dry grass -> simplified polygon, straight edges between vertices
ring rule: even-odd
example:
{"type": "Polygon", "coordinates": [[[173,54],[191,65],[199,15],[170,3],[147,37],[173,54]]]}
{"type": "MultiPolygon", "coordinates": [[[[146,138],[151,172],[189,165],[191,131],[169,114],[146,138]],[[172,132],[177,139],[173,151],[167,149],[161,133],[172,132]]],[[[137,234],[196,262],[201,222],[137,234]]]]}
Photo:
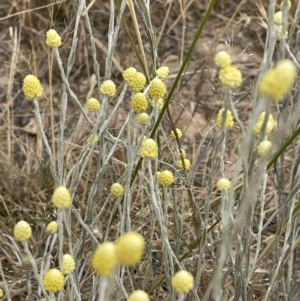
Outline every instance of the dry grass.
{"type": "MultiPolygon", "coordinates": [[[[23,219],[29,221],[34,231],[31,241],[32,252],[38,262],[43,257],[46,238],[45,225],[57,216],[50,199],[55,187],[49,165],[49,160],[41,139],[34,113],[33,103],[25,98],[22,92],[22,80],[26,74],[36,74],[44,87],[44,97],[38,100],[44,129],[56,161],[60,116],[59,110],[62,91],[60,72],[51,50],[47,48],[44,41],[46,30],[54,27],[62,36],[63,44],[59,50],[65,68],[72,43],[77,1],[50,1],[46,6],[39,1],[5,0],[0,2],[0,60],[0,154],[0,257],[12,300],[39,300],[36,285],[33,280],[32,292],[28,291],[27,284],[31,276],[31,268],[22,249],[19,244],[20,263],[12,247],[11,239],[16,221],[23,219]]],[[[176,192],[176,199],[171,199],[168,210],[168,236],[175,254],[179,258],[188,253],[182,263],[186,269],[196,272],[200,249],[202,258],[201,277],[196,292],[201,300],[207,290],[217,264],[223,228],[218,222],[220,215],[220,194],[214,189],[211,195],[211,205],[207,227],[215,227],[206,233],[214,244],[202,245],[203,226],[196,214],[188,190],[192,191],[194,200],[202,217],[205,211],[205,198],[208,191],[207,183],[213,166],[213,150],[221,131],[214,127],[217,111],[222,107],[224,95],[217,79],[217,70],[213,63],[213,56],[220,48],[229,51],[235,64],[243,72],[244,84],[232,94],[241,122],[247,127],[253,104],[251,94],[264,51],[267,25],[266,14],[268,1],[243,0],[239,1],[224,0],[217,3],[170,103],[171,113],[175,124],[185,132],[181,143],[196,167],[184,186],[180,178],[172,188],[176,192]]],[[[257,245],[254,234],[251,239],[247,256],[236,257],[237,245],[231,248],[228,260],[222,271],[223,300],[264,300],[278,261],[284,236],[277,235],[283,232],[266,220],[277,210],[284,208],[284,203],[292,188],[288,182],[292,164],[299,158],[294,144],[293,154],[288,154],[270,172],[265,197],[265,206],[262,210],[266,216],[259,255],[272,239],[273,233],[277,233],[275,247],[268,249],[258,264],[246,288],[239,273],[254,257],[257,245]]],[[[166,81],[168,88],[172,85],[209,2],[205,1],[151,1],[151,20],[157,39],[158,64],[170,67],[170,75],[166,81]]],[[[142,185],[148,185],[148,174],[146,178],[137,180],[133,185],[130,215],[132,228],[142,231],[147,243],[147,259],[134,269],[130,270],[134,284],[125,277],[123,288],[142,288],[147,291],[152,290],[151,300],[172,300],[165,279],[159,287],[155,286],[165,274],[165,261],[160,230],[149,201],[150,196],[142,192],[142,185]]],[[[90,96],[97,94],[98,86],[94,76],[92,52],[83,16],[79,26],[76,56],[69,78],[70,85],[83,106],[90,96]]],[[[289,249],[278,272],[268,300],[298,300],[298,245],[295,219],[293,236],[289,238],[289,249]],[[289,288],[284,281],[288,272],[292,273],[291,279],[289,288]],[[293,260],[294,270],[289,272],[289,260],[293,260]]],[[[74,166],[91,133],[91,128],[83,117],[75,103],[69,101],[66,115],[64,160],[66,172],[74,166]]],[[[87,5],[96,45],[101,79],[104,79],[109,19],[109,1],[89,1],[87,5]]],[[[86,234],[83,238],[81,224],[74,218],[71,233],[65,233],[66,240],[70,235],[73,242],[81,246],[78,258],[85,265],[79,285],[83,300],[89,300],[92,284],[91,270],[88,264],[93,248],[92,239],[86,234]]],[[[109,193],[110,185],[123,175],[127,163],[127,150],[118,146],[99,184],[100,189],[95,199],[94,212],[96,216],[109,193]]],[[[121,26],[111,71],[111,78],[122,91],[122,70],[132,65],[141,70],[124,26],[121,26]]],[[[83,218],[87,208],[86,202],[96,173],[97,159],[101,148],[95,148],[89,160],[87,167],[78,184],[73,204],[83,218]]],[[[114,203],[110,202],[101,216],[92,227],[101,233],[98,238],[101,244],[106,234],[111,242],[120,235],[119,211],[109,227],[108,222],[114,209],[114,203]]],[[[236,128],[229,131],[226,142],[226,174],[234,174],[241,137],[240,130],[236,128]]],[[[109,132],[116,138],[130,110],[129,92],[108,126],[109,132]]],[[[136,12],[151,79],[153,75],[149,34],[142,24],[141,15],[136,12]]],[[[161,143],[161,153],[166,162],[172,163],[170,149],[175,153],[176,143],[161,143]]],[[[129,29],[138,45],[130,12],[127,8],[123,14],[129,29]]],[[[258,202],[254,209],[253,225],[260,220],[261,208],[258,202]]],[[[167,134],[172,130],[170,122],[166,116],[161,124],[167,134]]],[[[280,110],[287,114],[293,111],[293,104],[281,104],[280,110]]],[[[52,264],[57,266],[57,248],[51,252],[52,264]]],[[[236,203],[243,192],[239,181],[236,191],[236,203]]],[[[107,110],[112,111],[116,104],[116,99],[110,99],[107,110]]],[[[196,300],[191,292],[185,300],[196,300]]],[[[121,298],[113,294],[112,300],[126,300],[121,298]]],[[[277,109],[274,105],[271,109],[277,117],[277,109]]],[[[291,17],[297,6],[293,3],[291,17]]],[[[4,285],[0,275],[0,289],[4,285]]],[[[216,164],[218,168],[221,159],[217,158],[216,164]]],[[[214,175],[216,181],[219,175],[217,171],[214,175]]],[[[285,138],[293,131],[286,131],[285,138]]],[[[276,224],[276,214],[272,221],[276,224]]],[[[258,228],[252,225],[251,231],[258,228]]]]}

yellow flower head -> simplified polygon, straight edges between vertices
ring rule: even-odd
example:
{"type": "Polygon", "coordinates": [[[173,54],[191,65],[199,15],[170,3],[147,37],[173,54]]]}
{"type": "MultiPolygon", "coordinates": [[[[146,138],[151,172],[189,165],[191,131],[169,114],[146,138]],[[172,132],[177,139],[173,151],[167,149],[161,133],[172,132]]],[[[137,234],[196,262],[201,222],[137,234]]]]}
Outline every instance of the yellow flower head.
{"type": "Polygon", "coordinates": [[[59,47],[61,44],[62,43],[60,35],[58,34],[56,30],[52,29],[51,29],[47,31],[46,36],[46,45],[53,48],[55,47],[59,47]]]}
{"type": "Polygon", "coordinates": [[[73,272],[75,268],[75,262],[73,258],[70,254],[64,254],[63,257],[63,273],[65,274],[69,274],[73,272]]]}
{"type": "Polygon", "coordinates": [[[267,140],[264,140],[260,142],[257,147],[257,151],[260,156],[266,156],[270,151],[272,147],[272,145],[271,141],[267,140]]]}
{"type": "Polygon", "coordinates": [[[222,191],[228,191],[231,187],[231,181],[226,178],[220,178],[217,183],[217,188],[222,191]]]}
{"type": "Polygon", "coordinates": [[[157,143],[152,139],[150,138],[143,140],[140,152],[141,157],[144,158],[152,159],[156,159],[158,155],[158,150],[157,143]]]}
{"type": "Polygon", "coordinates": [[[110,189],[110,194],[111,192],[112,196],[117,197],[122,196],[124,193],[124,188],[121,184],[117,183],[116,183],[112,184],[112,185],[110,189]]]}
{"type": "Polygon", "coordinates": [[[164,186],[168,186],[172,184],[174,181],[174,177],[173,173],[168,170],[166,170],[159,172],[159,174],[157,176],[159,183],[164,186]]]}
{"type": "Polygon", "coordinates": [[[142,290],[136,290],[131,294],[130,295],[128,299],[128,301],[150,301],[148,294],[144,291],[142,290]]]}
{"type": "Polygon", "coordinates": [[[106,80],[101,84],[100,88],[100,92],[106,96],[114,96],[116,93],[116,87],[115,83],[111,80],[106,80]]]}
{"type": "Polygon", "coordinates": [[[0,287],[0,297],[1,299],[4,295],[3,291],[0,287]]]}
{"type": "Polygon", "coordinates": [[[71,204],[71,196],[69,191],[66,187],[62,186],[56,188],[53,194],[52,199],[53,204],[58,208],[68,208],[71,204]]]}
{"type": "Polygon", "coordinates": [[[44,276],[43,281],[44,289],[50,292],[57,292],[61,290],[63,288],[64,284],[64,277],[63,273],[59,270],[55,268],[48,270],[44,276]]]}
{"type": "Polygon", "coordinates": [[[153,79],[150,84],[149,87],[148,93],[151,99],[152,99],[159,100],[157,99],[163,98],[166,93],[166,88],[165,84],[162,80],[157,77],[153,79]]]}
{"type": "Polygon", "coordinates": [[[144,112],[145,113],[142,113],[139,115],[138,122],[143,125],[144,125],[148,122],[149,116],[148,114],[144,112]]]}
{"type": "Polygon", "coordinates": [[[29,239],[32,235],[32,231],[31,227],[26,221],[22,220],[18,222],[17,223],[14,228],[14,236],[16,240],[21,241],[25,241],[29,239]]]}
{"type": "Polygon", "coordinates": [[[172,277],[172,285],[176,292],[179,293],[186,293],[190,291],[193,287],[194,283],[194,279],[192,275],[188,272],[184,270],[182,270],[178,272],[172,277]]]}
{"type": "Polygon", "coordinates": [[[140,112],[146,110],[148,106],[148,103],[146,97],[143,93],[139,92],[135,94],[134,94],[131,99],[131,108],[136,112],[140,112]]]}
{"type": "Polygon", "coordinates": [[[275,24],[280,25],[282,24],[282,11],[278,11],[278,12],[274,14],[274,16],[273,20],[275,24]]]}
{"type": "Polygon", "coordinates": [[[222,50],[223,51],[220,51],[215,55],[214,60],[215,65],[221,68],[224,68],[230,65],[231,65],[232,61],[230,56],[226,51],[222,50]]]}
{"type": "Polygon", "coordinates": [[[58,223],[55,221],[53,221],[49,223],[46,228],[46,231],[51,233],[52,234],[57,233],[58,229],[58,223]]]}
{"type": "MultiPolygon", "coordinates": [[[[180,129],[176,128],[176,131],[179,139],[180,138],[182,137],[182,131],[180,129]]],[[[172,130],[170,134],[172,138],[176,139],[174,138],[176,138],[174,131],[172,130]]]]}
{"type": "Polygon", "coordinates": [[[191,163],[190,160],[185,158],[184,161],[185,168],[183,165],[181,158],[179,158],[179,161],[178,159],[177,164],[178,168],[184,170],[189,171],[191,167],[191,163]]]}
{"type": "Polygon", "coordinates": [[[166,76],[167,77],[169,73],[169,68],[166,66],[162,66],[156,70],[156,74],[161,80],[165,80],[166,76]]]}
{"type": "Polygon", "coordinates": [[[146,83],[146,79],[145,75],[140,72],[136,72],[133,76],[133,78],[127,81],[129,86],[133,91],[138,92],[143,89],[146,83]]]}
{"type": "Polygon", "coordinates": [[[154,109],[157,105],[158,110],[161,110],[163,106],[164,103],[162,98],[157,99],[159,100],[153,99],[151,102],[151,104],[154,109]]]}
{"type": "Polygon", "coordinates": [[[122,75],[124,79],[127,83],[130,82],[132,82],[134,79],[135,75],[137,72],[137,71],[134,67],[130,67],[128,68],[124,71],[122,75]]]}
{"type": "MultiPolygon", "coordinates": [[[[231,111],[229,110],[227,110],[225,125],[225,128],[228,129],[232,127],[233,127],[234,123],[233,117],[231,111]]],[[[222,108],[218,113],[216,121],[216,125],[220,128],[221,128],[222,120],[222,119],[224,108],[222,108]]]]}
{"type": "Polygon", "coordinates": [[[102,276],[111,276],[118,262],[117,258],[115,244],[113,243],[107,242],[98,246],[96,250],[94,252],[92,256],[91,264],[94,269],[102,276]]]}
{"type": "Polygon", "coordinates": [[[101,106],[99,101],[95,98],[89,98],[87,102],[87,107],[90,112],[97,112],[100,108],[101,106]]]}
{"type": "Polygon", "coordinates": [[[183,148],[182,150],[181,148],[181,153],[180,152],[178,149],[177,152],[177,156],[180,160],[181,157],[181,154],[182,154],[184,159],[185,157],[186,159],[186,152],[183,148]]]}
{"type": "Polygon", "coordinates": [[[117,240],[116,245],[116,252],[118,260],[121,264],[130,266],[134,265],[139,262],[142,256],[144,250],[145,244],[143,237],[139,234],[135,232],[128,232],[125,234],[117,240]]]}
{"type": "Polygon", "coordinates": [[[236,88],[240,86],[242,82],[242,75],[240,70],[233,66],[229,65],[225,67],[220,69],[219,74],[219,80],[222,85],[222,86],[232,89],[236,88]]]}
{"type": "Polygon", "coordinates": [[[28,75],[24,78],[23,85],[23,92],[26,98],[27,98],[30,100],[36,97],[38,97],[42,96],[43,92],[43,89],[38,78],[33,75],[28,75]]]}
{"type": "MultiPolygon", "coordinates": [[[[258,138],[260,135],[261,131],[265,116],[265,112],[262,112],[259,116],[255,125],[254,126],[253,130],[254,136],[258,138]]],[[[265,135],[268,136],[272,131],[274,129],[275,123],[273,116],[270,114],[269,113],[269,118],[266,125],[265,135]]]]}
{"type": "MultiPolygon", "coordinates": [[[[290,9],[292,5],[291,1],[288,1],[288,11],[290,9]]],[[[283,8],[284,2],[281,2],[281,6],[280,4],[281,10],[283,8]]]]}
{"type": "Polygon", "coordinates": [[[291,61],[286,59],[279,62],[276,67],[269,70],[264,74],[259,84],[259,89],[260,93],[264,95],[271,100],[275,101],[279,100],[290,91],[294,82],[297,73],[295,65],[291,61]]]}
{"type": "MultiPolygon", "coordinates": [[[[276,40],[279,41],[281,40],[282,36],[282,25],[281,25],[277,27],[277,33],[276,40]]],[[[288,31],[286,31],[285,34],[284,39],[287,39],[289,35],[288,31]]]]}

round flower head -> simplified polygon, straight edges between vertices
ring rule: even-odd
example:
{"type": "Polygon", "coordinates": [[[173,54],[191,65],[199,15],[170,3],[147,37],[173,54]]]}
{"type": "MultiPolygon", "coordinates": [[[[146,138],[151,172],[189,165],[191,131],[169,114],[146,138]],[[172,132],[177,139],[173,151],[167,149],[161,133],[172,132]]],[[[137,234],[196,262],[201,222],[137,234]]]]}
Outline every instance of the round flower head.
{"type": "Polygon", "coordinates": [[[289,92],[295,80],[296,74],[297,73],[295,65],[292,61],[286,59],[279,62],[276,67],[269,70],[264,74],[259,84],[259,89],[260,93],[264,95],[271,100],[276,101],[280,100],[283,96],[289,92]]]}
{"type": "Polygon", "coordinates": [[[161,80],[165,80],[166,76],[167,77],[169,73],[169,68],[166,66],[162,66],[156,70],[156,74],[161,80]]]}
{"type": "Polygon", "coordinates": [[[4,295],[3,291],[0,287],[0,297],[1,299],[4,295]]]}
{"type": "MultiPolygon", "coordinates": [[[[254,126],[253,130],[254,136],[258,138],[260,135],[261,131],[265,116],[265,112],[262,112],[259,116],[255,125],[254,126]]],[[[265,134],[267,136],[271,133],[274,128],[275,124],[275,122],[273,117],[270,113],[269,116],[269,118],[266,125],[265,134]]]]}
{"type": "Polygon", "coordinates": [[[228,191],[231,187],[231,181],[226,178],[220,178],[217,183],[217,188],[222,191],[228,191]]]}
{"type": "Polygon", "coordinates": [[[66,187],[62,186],[56,188],[53,194],[52,199],[53,204],[58,208],[68,208],[71,204],[71,196],[69,191],[66,187]]]}
{"type": "Polygon", "coordinates": [[[46,228],[46,231],[51,233],[52,234],[57,233],[58,229],[58,223],[55,221],[53,221],[49,223],[46,228]]]}
{"type": "Polygon", "coordinates": [[[141,113],[138,118],[138,122],[143,125],[145,125],[147,122],[149,118],[149,115],[148,114],[144,112],[145,113],[141,113]]]}
{"type": "Polygon", "coordinates": [[[136,290],[131,294],[130,295],[128,299],[128,301],[150,301],[148,294],[144,291],[142,290],[136,290]]]}
{"type": "Polygon", "coordinates": [[[134,265],[139,262],[142,256],[144,250],[145,244],[143,237],[139,234],[135,232],[128,232],[121,237],[120,237],[116,243],[116,252],[118,260],[121,264],[130,266],[134,265]]]}
{"type": "MultiPolygon", "coordinates": [[[[180,138],[182,137],[182,131],[180,129],[176,128],[176,131],[179,139],[180,138]]],[[[174,131],[172,130],[170,134],[172,138],[176,139],[174,138],[176,138],[174,131]]]]}
{"type": "Polygon", "coordinates": [[[189,171],[191,167],[191,163],[190,160],[185,158],[184,161],[184,165],[185,165],[184,167],[181,159],[180,157],[178,161],[177,160],[177,165],[180,169],[184,170],[189,171]]]}
{"type": "Polygon", "coordinates": [[[95,98],[89,98],[87,102],[87,107],[90,112],[97,112],[100,108],[101,106],[99,101],[95,98]]]}
{"type": "MultiPolygon", "coordinates": [[[[278,41],[280,41],[282,37],[282,25],[280,25],[279,27],[278,25],[276,39],[278,41]]],[[[284,39],[287,39],[289,35],[288,31],[286,31],[285,34],[284,39]]]]}
{"type": "Polygon", "coordinates": [[[157,144],[153,139],[149,138],[142,142],[141,151],[140,149],[140,154],[142,158],[155,159],[157,158],[158,154],[158,149],[157,144]]]}
{"type": "Polygon", "coordinates": [[[61,43],[61,38],[59,34],[58,34],[56,30],[52,29],[51,29],[47,31],[46,36],[46,45],[53,48],[55,47],[59,47],[60,46],[62,42],[61,43]]]}
{"type": "Polygon", "coordinates": [[[230,55],[225,51],[223,50],[221,51],[220,51],[215,55],[214,60],[215,65],[221,68],[227,67],[227,66],[231,65],[231,61],[232,62],[230,55]]]}
{"type": "Polygon", "coordinates": [[[38,97],[42,96],[43,92],[43,89],[38,78],[33,75],[28,75],[24,78],[23,85],[23,92],[26,98],[27,98],[30,100],[36,97],[38,97]]]}
{"type": "Polygon", "coordinates": [[[274,14],[274,16],[273,20],[275,24],[280,25],[282,24],[282,11],[278,11],[278,12],[274,14]]]}
{"type": "Polygon", "coordinates": [[[71,255],[69,254],[64,254],[63,257],[63,273],[65,274],[69,274],[73,272],[75,268],[75,262],[71,255]]]}
{"type": "Polygon", "coordinates": [[[43,281],[43,283],[45,290],[49,291],[54,293],[59,291],[63,288],[64,284],[64,277],[63,273],[59,270],[55,268],[48,270],[44,276],[43,281]]]}
{"type": "Polygon", "coordinates": [[[229,65],[225,67],[220,69],[219,74],[219,80],[222,85],[222,86],[232,89],[236,88],[240,86],[242,82],[242,75],[240,70],[233,66],[229,65]]]}
{"type": "Polygon", "coordinates": [[[174,175],[172,174],[173,173],[167,170],[166,170],[159,172],[159,174],[157,176],[159,183],[164,186],[168,186],[172,184],[174,181],[174,175]]]}
{"type": "MultiPolygon", "coordinates": [[[[290,9],[292,5],[291,1],[288,1],[288,11],[290,9]]],[[[285,2],[281,2],[280,6],[282,10],[284,3],[285,2]]]]}
{"type": "Polygon", "coordinates": [[[130,67],[128,68],[124,71],[122,75],[124,79],[127,83],[133,81],[134,79],[134,77],[137,72],[137,71],[134,67],[130,67]]]}
{"type": "Polygon", "coordinates": [[[152,99],[159,100],[157,99],[163,98],[166,93],[166,87],[163,81],[157,77],[153,79],[150,84],[149,87],[148,93],[151,99],[152,99]]]}
{"type": "Polygon", "coordinates": [[[91,264],[94,269],[102,276],[111,276],[118,262],[116,254],[116,251],[115,244],[108,242],[107,242],[98,246],[97,248],[94,252],[92,256],[91,264]]]}
{"type": "Polygon", "coordinates": [[[116,93],[116,87],[115,83],[111,80],[106,80],[101,84],[100,88],[100,92],[106,96],[114,96],[116,93]]]}
{"type": "Polygon", "coordinates": [[[140,72],[136,72],[133,77],[133,78],[127,81],[129,86],[133,91],[138,92],[143,89],[146,83],[146,77],[140,72]]]}
{"type": "Polygon", "coordinates": [[[267,140],[264,140],[260,142],[257,147],[257,151],[260,156],[266,156],[269,152],[271,149],[272,145],[271,141],[267,140]]]}
{"type": "Polygon", "coordinates": [[[21,241],[25,241],[29,239],[32,235],[32,231],[31,227],[26,221],[22,220],[15,225],[14,230],[14,236],[16,240],[21,241]]]}
{"type": "Polygon", "coordinates": [[[148,106],[148,103],[146,97],[143,93],[139,92],[135,94],[134,94],[131,99],[131,108],[136,112],[140,112],[146,110],[148,106]]]}
{"type": "Polygon", "coordinates": [[[178,272],[172,277],[172,285],[176,292],[179,293],[186,293],[190,291],[193,287],[194,283],[194,279],[192,275],[188,272],[184,270],[182,270],[178,272]]]}
{"type": "MultiPolygon", "coordinates": [[[[225,125],[225,128],[228,129],[232,127],[233,127],[234,123],[232,114],[230,110],[227,110],[225,125]]],[[[217,127],[221,128],[222,120],[222,119],[224,108],[222,108],[218,113],[217,117],[216,122],[217,127]]]]}
{"type": "Polygon", "coordinates": [[[110,189],[110,194],[111,192],[112,196],[117,197],[122,196],[124,193],[124,188],[121,184],[117,183],[116,183],[112,184],[112,185],[110,189]]]}
{"type": "Polygon", "coordinates": [[[163,106],[164,103],[162,98],[160,98],[157,100],[153,99],[151,103],[151,104],[154,109],[157,105],[158,110],[161,110],[163,106]]]}

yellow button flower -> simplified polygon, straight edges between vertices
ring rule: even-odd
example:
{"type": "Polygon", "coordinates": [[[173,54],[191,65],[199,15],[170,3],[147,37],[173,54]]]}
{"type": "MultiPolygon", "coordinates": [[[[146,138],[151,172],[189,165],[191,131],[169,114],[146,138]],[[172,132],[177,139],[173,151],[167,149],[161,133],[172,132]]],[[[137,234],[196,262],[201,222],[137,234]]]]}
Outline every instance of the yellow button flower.
{"type": "Polygon", "coordinates": [[[156,70],[156,74],[161,80],[165,80],[166,76],[167,77],[169,73],[169,68],[166,66],[162,66],[156,70]]]}
{"type": "Polygon", "coordinates": [[[191,163],[190,160],[185,158],[184,161],[184,166],[180,157],[179,160],[177,162],[178,169],[179,168],[183,170],[189,171],[191,167],[191,163]]]}
{"type": "Polygon", "coordinates": [[[132,78],[127,81],[129,86],[133,91],[137,92],[141,91],[144,87],[146,83],[146,79],[145,75],[140,72],[136,72],[132,77],[132,78]]]}
{"type": "Polygon", "coordinates": [[[100,92],[105,95],[108,96],[114,96],[116,93],[116,87],[115,83],[111,80],[106,80],[101,84],[100,88],[100,92]]]}
{"type": "MultiPolygon", "coordinates": [[[[180,129],[176,128],[176,131],[179,139],[180,138],[182,137],[182,131],[180,129]]],[[[172,130],[170,134],[172,138],[176,139],[174,138],[176,138],[174,131],[172,130]]]]}
{"type": "Polygon", "coordinates": [[[159,100],[153,99],[151,102],[151,104],[154,109],[157,105],[158,110],[161,110],[164,104],[163,99],[161,98],[157,99],[159,100]]]}
{"type": "Polygon", "coordinates": [[[94,252],[92,256],[91,264],[94,269],[102,276],[111,276],[118,262],[116,253],[115,244],[108,242],[107,242],[98,246],[96,250],[94,252]]]}
{"type": "Polygon", "coordinates": [[[157,158],[158,154],[158,149],[157,144],[153,139],[149,138],[144,140],[141,147],[140,154],[142,158],[155,159],[157,158]]]}
{"type": "Polygon", "coordinates": [[[164,170],[164,171],[159,172],[157,175],[158,180],[160,184],[164,186],[168,186],[172,184],[174,181],[174,177],[173,173],[168,170],[164,170]]]}
{"type": "Polygon", "coordinates": [[[58,208],[68,208],[71,204],[71,196],[69,190],[65,187],[61,186],[57,188],[56,188],[53,194],[52,199],[53,204],[58,208]]]}
{"type": "Polygon", "coordinates": [[[57,233],[58,229],[58,223],[55,221],[53,221],[49,223],[46,228],[46,231],[51,233],[52,234],[57,233]]]}
{"type": "Polygon", "coordinates": [[[228,191],[231,187],[231,181],[226,178],[220,178],[217,183],[217,188],[222,191],[228,191]]]}
{"type": "Polygon", "coordinates": [[[221,51],[220,51],[215,55],[214,60],[215,65],[221,68],[227,67],[227,66],[231,65],[231,61],[232,62],[230,55],[225,51],[223,50],[221,51]]]}
{"type": "Polygon", "coordinates": [[[133,81],[136,73],[137,73],[137,71],[134,67],[130,67],[128,68],[124,71],[122,75],[124,79],[127,83],[133,81]]]}
{"type": "Polygon", "coordinates": [[[4,295],[3,291],[0,287],[0,297],[1,299],[4,295]]]}
{"type": "Polygon", "coordinates": [[[61,44],[62,43],[60,35],[58,34],[56,30],[52,29],[51,29],[47,31],[46,36],[46,45],[53,48],[55,47],[59,47],[61,44]]]}
{"type": "Polygon", "coordinates": [[[151,99],[153,99],[157,100],[161,98],[163,98],[166,93],[166,87],[163,81],[160,79],[156,77],[151,82],[149,88],[148,93],[151,99]]]}
{"type": "Polygon", "coordinates": [[[21,241],[25,241],[29,239],[32,235],[32,231],[31,227],[26,221],[22,220],[21,220],[15,225],[14,230],[14,236],[16,240],[21,241]]]}
{"type": "Polygon", "coordinates": [[[178,272],[172,277],[172,285],[176,292],[179,293],[186,293],[190,291],[193,287],[194,283],[194,279],[192,275],[188,272],[184,270],[182,270],[178,272]]]}
{"type": "Polygon", "coordinates": [[[259,84],[259,89],[260,93],[264,95],[268,98],[273,101],[277,101],[281,99],[285,95],[289,92],[292,87],[296,77],[297,72],[295,66],[291,61],[286,59],[279,62],[276,67],[269,70],[264,74],[259,84]]]}
{"type": "Polygon", "coordinates": [[[236,88],[240,86],[242,82],[242,75],[240,70],[233,66],[229,65],[225,67],[220,69],[219,74],[219,80],[222,85],[222,86],[232,89],[236,88]]]}
{"type": "Polygon", "coordinates": [[[145,125],[149,119],[149,115],[148,114],[144,112],[145,113],[141,113],[138,118],[138,122],[143,125],[145,125]]]}
{"type": "Polygon", "coordinates": [[[43,281],[44,289],[50,292],[57,292],[61,290],[63,288],[64,284],[64,276],[60,270],[54,268],[49,270],[48,270],[44,276],[43,281]]]}
{"type": "MultiPolygon", "coordinates": [[[[254,136],[258,138],[260,135],[263,123],[265,116],[265,112],[262,112],[259,116],[255,125],[254,126],[253,130],[254,136]]],[[[275,124],[275,122],[273,117],[270,113],[269,116],[269,118],[266,125],[265,134],[267,136],[271,133],[274,128],[275,124]]]]}
{"type": "Polygon", "coordinates": [[[142,256],[144,250],[145,244],[143,237],[139,234],[135,232],[128,232],[121,237],[120,237],[116,243],[116,252],[118,260],[121,264],[127,265],[130,266],[134,265],[139,262],[142,256]]]}
{"type": "Polygon", "coordinates": [[[95,98],[89,98],[87,102],[87,107],[90,112],[96,112],[100,109],[101,105],[99,101],[95,98]]]}
{"type": "Polygon", "coordinates": [[[150,301],[148,294],[145,291],[141,290],[135,290],[131,295],[130,293],[130,297],[129,295],[128,301],[150,301]]]}
{"type": "Polygon", "coordinates": [[[124,188],[121,184],[117,183],[116,183],[112,184],[112,185],[110,189],[110,194],[111,192],[112,196],[117,197],[122,196],[124,193],[124,188]]]}
{"type": "MultiPolygon", "coordinates": [[[[232,127],[233,127],[234,123],[233,117],[231,111],[229,110],[227,110],[225,125],[225,128],[228,129],[232,127]]],[[[222,108],[218,113],[216,121],[216,125],[220,128],[221,128],[222,120],[222,119],[224,108],[222,108]]]]}
{"type": "Polygon", "coordinates": [[[148,106],[148,102],[146,97],[143,93],[139,92],[133,95],[131,99],[131,107],[135,112],[139,112],[144,111],[146,110],[148,106]]]}
{"type": "Polygon", "coordinates": [[[43,89],[38,78],[33,75],[28,75],[24,78],[23,85],[23,92],[26,98],[27,98],[30,100],[36,97],[38,97],[42,96],[43,92],[43,89]]]}
{"type": "Polygon", "coordinates": [[[257,151],[260,156],[266,156],[270,151],[272,147],[272,145],[271,141],[265,140],[264,140],[260,142],[257,147],[257,151]]]}
{"type": "Polygon", "coordinates": [[[73,258],[70,254],[64,254],[63,257],[63,273],[65,274],[69,274],[73,272],[75,268],[75,262],[73,258]]]}

